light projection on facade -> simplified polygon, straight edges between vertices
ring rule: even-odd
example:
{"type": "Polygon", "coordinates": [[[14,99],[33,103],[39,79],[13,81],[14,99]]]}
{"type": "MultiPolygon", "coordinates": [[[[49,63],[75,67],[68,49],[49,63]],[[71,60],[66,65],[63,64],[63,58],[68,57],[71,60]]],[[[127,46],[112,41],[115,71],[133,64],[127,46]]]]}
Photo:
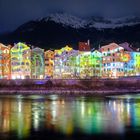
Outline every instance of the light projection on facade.
{"type": "Polygon", "coordinates": [[[135,50],[133,51],[131,46],[127,43],[119,44],[113,43],[103,46],[98,50],[92,49],[92,51],[85,50],[75,50],[68,45],[58,50],[48,50],[44,52],[44,50],[38,47],[30,49],[30,47],[24,43],[19,42],[13,46],[6,46],[0,43],[0,79],[42,79],[46,78],[63,79],[74,79],[107,78],[117,78],[126,76],[140,76],[140,52],[135,50]]]}
{"type": "Polygon", "coordinates": [[[53,74],[54,62],[54,51],[49,50],[45,52],[45,77],[48,78],[53,78],[53,74]]]}
{"type": "Polygon", "coordinates": [[[96,50],[93,52],[79,52],[79,57],[78,55],[79,61],[80,66],[79,64],[80,76],[81,78],[85,78],[96,77],[100,77],[101,75],[101,68],[102,64],[101,66],[102,62],[101,64],[102,60],[102,56],[100,52],[96,50]]]}
{"type": "Polygon", "coordinates": [[[123,62],[129,62],[131,58],[131,57],[129,53],[126,53],[122,54],[121,58],[123,62]]]}
{"type": "Polygon", "coordinates": [[[32,79],[44,79],[45,73],[45,63],[44,54],[44,50],[40,48],[36,47],[37,48],[32,49],[31,58],[31,64],[32,62],[31,69],[31,75],[32,79]]]}
{"type": "Polygon", "coordinates": [[[62,67],[62,62],[61,57],[62,51],[60,50],[55,50],[54,53],[54,73],[53,77],[56,78],[61,78],[62,76],[61,77],[62,71],[61,72],[62,67]]]}
{"type": "Polygon", "coordinates": [[[9,45],[10,46],[6,46],[2,44],[0,44],[0,80],[2,78],[6,79],[10,79],[11,77],[11,57],[10,52],[11,46],[9,45]]]}
{"type": "Polygon", "coordinates": [[[95,50],[95,51],[91,53],[91,60],[92,72],[93,72],[92,76],[95,77],[101,77],[102,73],[102,55],[99,51],[95,50]]]}
{"type": "Polygon", "coordinates": [[[120,54],[124,53],[124,48],[115,43],[111,43],[111,44],[104,46],[102,46],[100,50],[102,54],[102,77],[107,78],[105,77],[110,78],[115,78],[124,76],[124,61],[123,63],[121,57],[122,55],[120,54]]]}
{"type": "Polygon", "coordinates": [[[125,52],[121,54],[121,60],[124,64],[123,69],[124,67],[124,76],[131,76],[133,68],[134,62],[131,62],[131,58],[134,57],[130,55],[132,54],[128,52],[125,52]]]}
{"type": "Polygon", "coordinates": [[[70,78],[79,78],[80,74],[80,66],[79,55],[79,51],[77,50],[72,50],[70,53],[68,58],[66,64],[68,67],[69,68],[70,78]]]}
{"type": "Polygon", "coordinates": [[[30,46],[29,48],[26,44],[22,43],[17,43],[19,44],[15,44],[13,48],[11,50],[11,73],[12,79],[22,79],[31,78],[31,51],[30,46]]]}
{"type": "Polygon", "coordinates": [[[80,77],[82,78],[87,77],[91,77],[92,69],[91,54],[91,52],[79,52],[79,59],[80,67],[79,65],[80,73],[80,77]]]}
{"type": "Polygon", "coordinates": [[[140,75],[140,53],[139,52],[135,52],[134,55],[134,57],[135,63],[134,63],[135,75],[138,76],[140,75]]]}
{"type": "Polygon", "coordinates": [[[73,49],[68,46],[65,47],[59,50],[55,50],[54,61],[54,78],[73,78],[71,77],[72,75],[71,71],[72,72],[71,70],[70,72],[70,67],[68,63],[69,63],[69,58],[71,53],[73,49]]]}

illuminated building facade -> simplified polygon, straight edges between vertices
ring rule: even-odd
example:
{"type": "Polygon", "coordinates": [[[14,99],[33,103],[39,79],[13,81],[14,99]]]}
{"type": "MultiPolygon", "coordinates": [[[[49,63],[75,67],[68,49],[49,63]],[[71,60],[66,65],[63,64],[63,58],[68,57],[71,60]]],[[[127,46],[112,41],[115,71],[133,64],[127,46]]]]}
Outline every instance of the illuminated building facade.
{"type": "Polygon", "coordinates": [[[79,57],[80,61],[79,59],[80,64],[79,68],[80,66],[80,78],[86,78],[84,77],[88,78],[92,76],[92,65],[91,56],[91,52],[79,52],[79,57]]]}
{"type": "Polygon", "coordinates": [[[53,74],[54,64],[54,51],[49,50],[45,52],[45,77],[49,77],[53,78],[53,74]]]}
{"type": "Polygon", "coordinates": [[[124,51],[124,48],[115,43],[111,43],[111,44],[104,46],[101,47],[100,50],[102,54],[102,77],[107,78],[115,78],[119,77],[124,76],[124,63],[121,59],[121,55],[124,51]]]}
{"type": "Polygon", "coordinates": [[[101,77],[102,75],[102,56],[101,52],[98,51],[98,50],[94,50],[96,51],[91,52],[91,58],[92,72],[90,73],[94,73],[91,75],[94,77],[101,77]]]}
{"type": "Polygon", "coordinates": [[[79,56],[77,57],[79,57],[80,69],[79,67],[80,71],[80,78],[86,78],[97,77],[101,77],[102,63],[102,55],[99,51],[95,50],[94,52],[79,52],[79,56]]]}
{"type": "Polygon", "coordinates": [[[72,50],[69,54],[69,56],[67,60],[66,65],[70,67],[67,68],[69,68],[70,78],[75,79],[75,78],[79,78],[80,76],[80,62],[79,51],[77,50],[72,50]]]}
{"type": "Polygon", "coordinates": [[[31,67],[31,75],[32,79],[44,79],[45,75],[45,63],[44,54],[44,50],[40,48],[36,47],[37,48],[33,48],[31,54],[31,64],[32,62],[31,67]]]}
{"type": "Polygon", "coordinates": [[[102,54],[103,61],[102,62],[103,65],[102,70],[103,70],[102,77],[115,78],[127,76],[138,76],[140,73],[140,69],[139,65],[140,61],[140,52],[136,52],[133,47],[129,44],[127,43],[119,44],[111,43],[111,44],[104,46],[102,46],[100,50],[101,50],[102,54]]]}
{"type": "Polygon", "coordinates": [[[79,42],[79,50],[75,50],[68,45],[58,50],[49,50],[45,52],[43,49],[37,47],[37,48],[30,49],[30,47],[25,44],[20,42],[14,45],[14,47],[4,45],[0,43],[0,79],[29,79],[27,78],[38,79],[50,78],[59,79],[76,79],[83,78],[83,79],[99,77],[100,78],[117,78],[126,76],[140,76],[140,52],[134,49],[130,44],[126,43],[120,44],[112,43],[108,45],[103,46],[98,50],[93,50],[95,49],[90,50],[90,45],[89,41],[87,42],[79,42]]]}
{"type": "Polygon", "coordinates": [[[31,78],[31,51],[30,47],[23,43],[17,43],[19,44],[15,44],[13,48],[11,48],[11,78],[14,79],[26,79],[31,78]]]}
{"type": "Polygon", "coordinates": [[[57,79],[62,78],[62,61],[61,56],[62,52],[61,49],[59,50],[55,50],[54,53],[54,65],[53,78],[59,78],[57,79]]]}
{"type": "Polygon", "coordinates": [[[73,51],[73,49],[71,47],[67,46],[61,49],[62,51],[61,57],[62,65],[62,70],[61,68],[62,74],[62,78],[66,79],[67,78],[72,78],[73,76],[73,71],[72,71],[70,63],[69,58],[71,55],[73,51]]]}
{"type": "Polygon", "coordinates": [[[125,69],[124,74],[126,76],[139,76],[140,74],[140,53],[138,52],[125,52],[125,56],[124,61],[125,59],[124,66],[124,71],[125,69]]]}
{"type": "Polygon", "coordinates": [[[131,52],[124,52],[121,57],[122,59],[123,64],[124,62],[124,76],[133,76],[134,72],[134,60],[133,53],[131,52]]]}
{"type": "Polygon", "coordinates": [[[134,59],[134,67],[135,75],[138,76],[140,75],[140,53],[138,52],[134,52],[134,57],[133,55],[134,59]]]}
{"type": "Polygon", "coordinates": [[[11,77],[11,57],[10,52],[11,46],[9,45],[10,46],[6,46],[2,44],[0,44],[0,80],[1,78],[6,79],[10,79],[11,77]]]}
{"type": "Polygon", "coordinates": [[[71,54],[73,50],[71,47],[67,46],[59,50],[55,50],[54,65],[54,77],[57,78],[71,78],[72,74],[71,69],[70,71],[69,57],[71,54]]]}

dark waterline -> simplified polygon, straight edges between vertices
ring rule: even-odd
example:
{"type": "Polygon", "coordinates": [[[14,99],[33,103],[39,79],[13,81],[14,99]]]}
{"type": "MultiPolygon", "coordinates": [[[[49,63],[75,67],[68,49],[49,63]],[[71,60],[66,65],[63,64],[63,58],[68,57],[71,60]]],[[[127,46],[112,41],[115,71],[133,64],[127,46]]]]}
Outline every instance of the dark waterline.
{"type": "Polygon", "coordinates": [[[140,134],[140,95],[134,95],[112,96],[104,98],[90,97],[68,97],[53,95],[46,96],[32,95],[28,96],[16,95],[15,96],[1,95],[0,98],[0,140],[14,139],[50,139],[69,139],[67,140],[80,139],[84,140],[87,139],[133,139],[139,138],[140,134]]]}

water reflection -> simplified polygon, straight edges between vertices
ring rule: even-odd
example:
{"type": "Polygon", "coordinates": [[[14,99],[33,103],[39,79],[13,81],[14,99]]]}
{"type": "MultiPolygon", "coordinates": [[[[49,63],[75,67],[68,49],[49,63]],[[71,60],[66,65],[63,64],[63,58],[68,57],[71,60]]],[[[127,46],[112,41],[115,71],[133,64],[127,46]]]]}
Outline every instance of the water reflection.
{"type": "Polygon", "coordinates": [[[133,100],[125,98],[119,99],[115,98],[103,99],[94,99],[86,97],[80,98],[71,97],[66,98],[57,96],[30,96],[26,97],[22,96],[1,96],[0,101],[0,130],[1,134],[10,133],[12,132],[16,134],[18,138],[26,138],[30,136],[32,131],[36,132],[37,131],[47,130],[66,135],[72,135],[76,133],[80,133],[89,135],[98,134],[122,134],[130,130],[136,132],[140,132],[140,101],[133,99],[133,100]]]}

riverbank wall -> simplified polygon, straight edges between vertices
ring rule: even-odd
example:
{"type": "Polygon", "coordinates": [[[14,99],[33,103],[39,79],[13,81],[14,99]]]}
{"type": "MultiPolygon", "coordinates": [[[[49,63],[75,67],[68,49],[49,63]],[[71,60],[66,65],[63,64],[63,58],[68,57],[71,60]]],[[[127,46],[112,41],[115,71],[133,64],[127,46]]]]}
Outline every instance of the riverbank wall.
{"type": "Polygon", "coordinates": [[[117,94],[136,93],[140,93],[140,79],[134,78],[127,78],[123,79],[59,79],[39,80],[28,79],[22,80],[0,80],[0,94],[25,94],[70,94],[80,95],[80,94],[84,95],[85,94],[104,95],[108,95],[112,94],[116,95],[117,94]]]}

